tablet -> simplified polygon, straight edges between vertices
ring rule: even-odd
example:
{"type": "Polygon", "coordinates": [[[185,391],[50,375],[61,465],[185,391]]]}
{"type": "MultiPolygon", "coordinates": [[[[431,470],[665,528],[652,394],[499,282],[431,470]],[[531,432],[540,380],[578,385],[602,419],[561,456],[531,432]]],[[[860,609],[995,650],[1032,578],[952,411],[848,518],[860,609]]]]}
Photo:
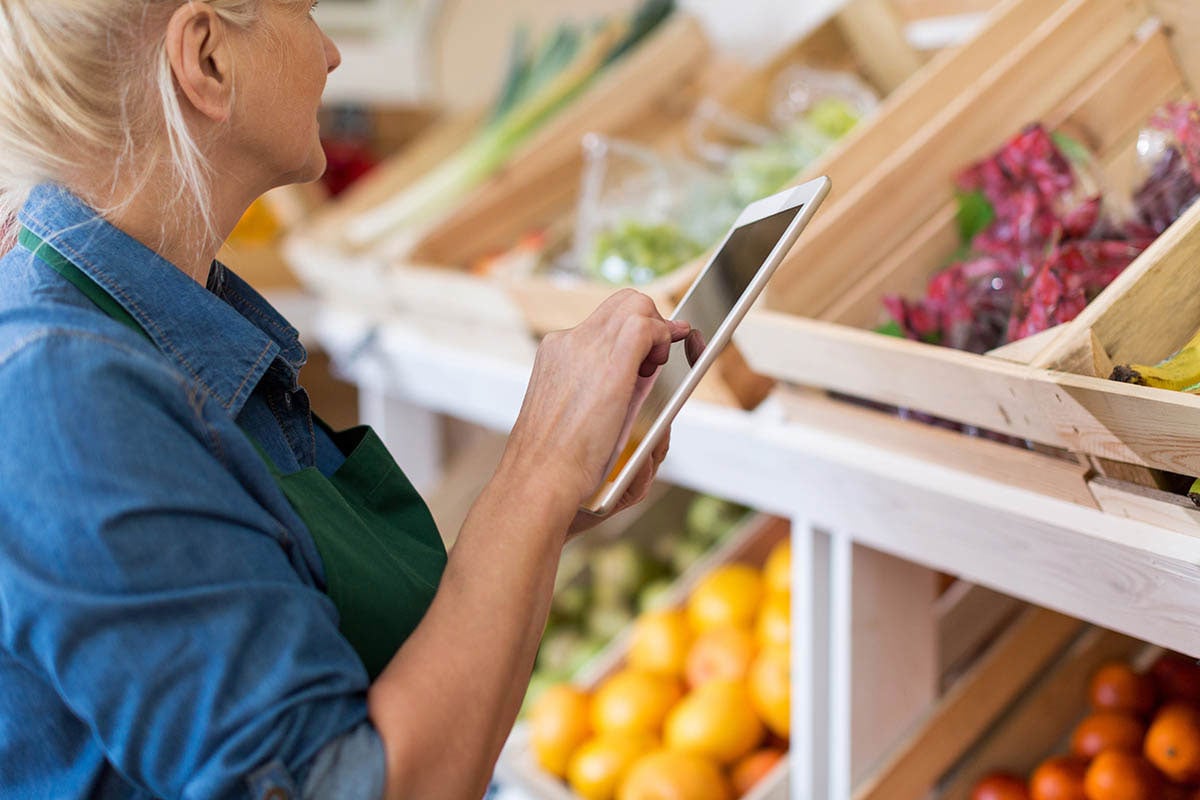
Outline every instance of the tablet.
{"type": "Polygon", "coordinates": [[[667,362],[650,378],[640,383],[617,446],[605,471],[606,479],[580,508],[595,515],[610,514],[648,458],[691,392],[731,339],[733,332],[829,191],[830,179],[822,177],[751,203],[740,215],[670,317],[691,323],[692,332],[685,340],[672,344],[667,362]]]}

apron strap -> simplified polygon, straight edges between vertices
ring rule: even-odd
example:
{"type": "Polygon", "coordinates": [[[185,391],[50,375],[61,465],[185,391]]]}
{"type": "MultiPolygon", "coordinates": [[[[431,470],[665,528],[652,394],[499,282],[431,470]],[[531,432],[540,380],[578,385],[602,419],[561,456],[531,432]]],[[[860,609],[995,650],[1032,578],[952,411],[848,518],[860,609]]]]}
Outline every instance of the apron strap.
{"type": "MultiPolygon", "coordinates": [[[[91,278],[80,270],[52,246],[26,227],[22,227],[18,234],[18,243],[33,252],[34,256],[51,268],[74,286],[106,314],[149,340],[150,338],[143,327],[107,292],[91,278]]],[[[282,476],[276,465],[254,437],[246,433],[248,438],[267,466],[273,477],[278,478],[282,476]]]]}
{"type": "Polygon", "coordinates": [[[148,339],[151,339],[142,326],[100,286],[92,279],[80,270],[53,247],[27,228],[22,226],[18,235],[18,243],[32,251],[35,256],[57,272],[109,316],[148,339]]]}

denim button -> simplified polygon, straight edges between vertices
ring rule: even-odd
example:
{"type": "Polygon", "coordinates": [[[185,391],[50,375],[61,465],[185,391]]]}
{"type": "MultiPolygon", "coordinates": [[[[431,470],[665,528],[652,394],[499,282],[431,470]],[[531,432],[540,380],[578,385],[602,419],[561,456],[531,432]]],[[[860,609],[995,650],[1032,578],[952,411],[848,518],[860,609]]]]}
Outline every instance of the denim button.
{"type": "Polygon", "coordinates": [[[297,795],[294,783],[290,774],[284,765],[280,761],[276,760],[265,765],[254,772],[246,779],[250,789],[250,795],[257,800],[293,800],[297,795]]]}

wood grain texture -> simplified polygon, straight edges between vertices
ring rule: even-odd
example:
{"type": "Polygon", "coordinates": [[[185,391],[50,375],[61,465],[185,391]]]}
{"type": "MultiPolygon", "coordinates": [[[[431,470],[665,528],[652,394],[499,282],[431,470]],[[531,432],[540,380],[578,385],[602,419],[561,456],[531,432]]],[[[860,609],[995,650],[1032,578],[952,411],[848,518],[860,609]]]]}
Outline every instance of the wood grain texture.
{"type": "Polygon", "coordinates": [[[931,461],[966,473],[994,479],[1010,486],[1017,486],[1083,506],[1096,507],[1087,485],[1088,469],[1077,462],[943,429],[832,399],[818,392],[791,389],[784,387],[776,395],[788,418],[868,441],[875,446],[931,461]]]}
{"type": "Polygon", "coordinates": [[[938,695],[940,672],[937,619],[932,610],[936,592],[936,575],[929,568],[865,547],[853,547],[851,585],[851,739],[850,778],[856,782],[893,748],[896,737],[911,729],[938,695]]]}
{"type": "Polygon", "coordinates": [[[1089,485],[1099,507],[1107,513],[1152,524],[1158,527],[1200,538],[1200,509],[1187,498],[1145,486],[1108,477],[1099,477],[1092,480],[1089,485]]]}
{"type": "Polygon", "coordinates": [[[959,580],[936,600],[934,609],[938,622],[938,640],[941,683],[943,690],[948,689],[981,654],[994,643],[1000,634],[1027,606],[1017,599],[984,587],[959,580]]]}
{"type": "Polygon", "coordinates": [[[969,800],[975,783],[990,772],[1001,770],[1028,776],[1044,758],[1052,754],[1069,734],[1074,724],[1087,713],[1087,687],[1091,674],[1106,661],[1131,659],[1147,646],[1135,640],[1097,627],[1084,633],[1057,662],[1050,667],[979,745],[972,749],[964,761],[938,792],[939,800],[969,800]]]}
{"type": "Polygon", "coordinates": [[[1137,5],[1129,0],[1071,0],[1059,6],[1053,15],[975,80],[973,88],[951,99],[916,135],[885,156],[869,176],[851,186],[835,209],[826,209],[788,256],[775,278],[770,306],[808,315],[818,314],[839,298],[842,287],[863,275],[941,208],[954,176],[962,166],[994,150],[1010,135],[1014,120],[1038,119],[1052,110],[1127,43],[1141,20],[1137,5]],[[876,235],[862,236],[862,219],[871,219],[876,235]]]}
{"type": "Polygon", "coordinates": [[[890,0],[851,0],[837,16],[837,23],[856,55],[862,71],[869,77],[872,83],[887,93],[897,88],[921,67],[923,60],[917,51],[909,44],[905,35],[903,19],[896,12],[890,0]]]}
{"type": "Polygon", "coordinates": [[[962,46],[939,53],[915,75],[887,97],[873,116],[855,129],[795,179],[796,184],[821,175],[828,175],[834,183],[821,215],[833,215],[854,187],[866,179],[887,156],[912,138],[954,98],[971,90],[981,75],[1028,37],[1049,15],[1047,0],[1008,0],[999,5],[982,31],[962,46]]]}
{"type": "Polygon", "coordinates": [[[1029,609],[1005,632],[980,660],[931,710],[918,729],[891,754],[887,763],[854,791],[855,800],[920,800],[959,759],[963,753],[1009,705],[1018,694],[1061,654],[1083,629],[1083,622],[1042,609],[1029,609]]]}
{"type": "Polygon", "coordinates": [[[1200,205],[1194,205],[1161,236],[1094,301],[1076,319],[1064,333],[1038,360],[1040,366],[1078,370],[1088,357],[1080,352],[1090,346],[1089,331],[1114,363],[1154,363],[1169,356],[1190,339],[1200,325],[1200,270],[1195,269],[1196,253],[1200,251],[1200,205]]]}
{"type": "Polygon", "coordinates": [[[751,311],[735,337],[752,368],[770,377],[826,388],[904,408],[909,408],[1068,450],[1186,474],[1200,474],[1200,397],[1039,369],[770,311],[751,311]]]}
{"type": "Polygon", "coordinates": [[[1186,77],[1190,92],[1200,92],[1200,50],[1195,46],[1200,39],[1200,6],[1192,0],[1148,0],[1151,7],[1168,25],[1173,49],[1186,77]]]}

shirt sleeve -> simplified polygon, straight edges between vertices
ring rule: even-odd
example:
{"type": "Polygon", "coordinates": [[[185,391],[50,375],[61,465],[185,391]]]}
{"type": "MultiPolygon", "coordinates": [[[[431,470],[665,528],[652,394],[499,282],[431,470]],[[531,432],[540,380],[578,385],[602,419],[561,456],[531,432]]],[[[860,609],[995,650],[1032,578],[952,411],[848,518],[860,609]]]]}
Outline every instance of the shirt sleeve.
{"type": "Polygon", "coordinates": [[[226,412],[187,387],[166,365],[113,341],[78,332],[42,335],[0,359],[0,536],[0,644],[53,685],[65,704],[92,730],[110,762],[128,779],[158,796],[193,798],[247,797],[250,776],[275,763],[299,781],[326,781],[355,758],[367,759],[359,767],[382,776],[384,759],[365,717],[367,677],[358,657],[338,631],[335,608],[325,595],[303,580],[287,552],[288,531],[248,490],[229,454],[250,446],[218,434],[213,415],[226,412]]]}

